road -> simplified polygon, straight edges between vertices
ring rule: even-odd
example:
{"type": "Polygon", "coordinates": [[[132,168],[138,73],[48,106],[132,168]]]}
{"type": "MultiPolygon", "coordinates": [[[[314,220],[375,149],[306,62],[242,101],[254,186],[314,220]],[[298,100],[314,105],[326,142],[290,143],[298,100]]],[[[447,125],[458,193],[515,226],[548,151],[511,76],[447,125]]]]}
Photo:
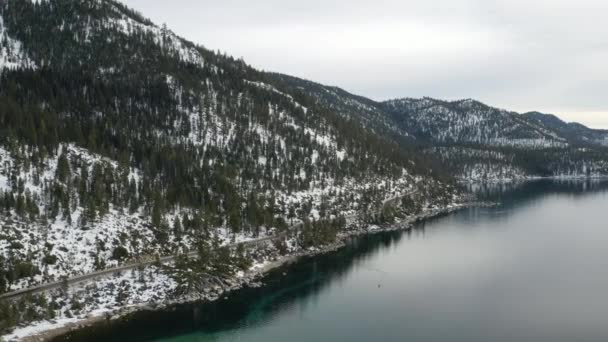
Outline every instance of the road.
{"type": "MultiPolygon", "coordinates": [[[[56,289],[66,285],[69,286],[93,279],[113,274],[116,272],[120,272],[150,265],[157,262],[166,263],[174,261],[179,255],[171,255],[152,260],[135,262],[120,266],[73,277],[66,279],[47,283],[23,289],[10,292],[0,295],[0,299],[16,299],[25,295],[32,295],[47,291],[56,289]]],[[[288,234],[300,228],[303,224],[301,222],[290,226],[287,231],[271,236],[230,244],[226,246],[233,248],[241,245],[248,246],[253,245],[257,245],[261,243],[285,237],[288,234]]],[[[408,192],[392,197],[383,201],[383,207],[389,204],[397,199],[413,193],[413,190],[408,192]]],[[[356,218],[359,214],[353,214],[346,217],[348,221],[356,218]]],[[[190,257],[195,257],[198,252],[191,252],[187,254],[190,257]]]]}
{"type": "MultiPolygon", "coordinates": [[[[68,286],[76,284],[85,281],[112,274],[141,267],[150,265],[159,261],[162,263],[166,263],[174,261],[179,255],[171,255],[151,260],[135,262],[116,267],[93,272],[82,275],[76,276],[66,279],[47,283],[19,290],[14,291],[0,295],[0,299],[11,299],[18,298],[24,295],[35,294],[42,292],[59,288],[66,285],[66,281],[68,286]]],[[[290,227],[289,231],[272,236],[235,243],[227,245],[229,247],[235,247],[241,245],[247,246],[250,245],[256,245],[260,243],[276,239],[285,236],[288,232],[299,228],[303,224],[299,223],[290,227]]],[[[195,257],[198,252],[191,252],[187,254],[190,257],[195,257]]]]}

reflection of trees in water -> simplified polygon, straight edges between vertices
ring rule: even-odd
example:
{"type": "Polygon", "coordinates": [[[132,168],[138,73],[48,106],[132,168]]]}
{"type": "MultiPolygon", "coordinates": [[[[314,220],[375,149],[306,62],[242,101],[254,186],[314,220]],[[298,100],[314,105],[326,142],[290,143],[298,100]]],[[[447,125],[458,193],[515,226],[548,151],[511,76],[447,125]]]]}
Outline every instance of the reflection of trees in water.
{"type": "Polygon", "coordinates": [[[557,195],[564,196],[570,200],[575,201],[582,200],[590,195],[603,192],[608,191],[608,178],[592,178],[588,179],[542,179],[536,180],[505,183],[487,184],[469,184],[465,186],[466,189],[477,194],[481,200],[495,201],[501,204],[498,208],[471,208],[450,217],[450,219],[454,219],[461,220],[465,222],[477,222],[481,219],[503,220],[516,213],[518,208],[522,208],[543,200],[551,196],[557,195]]]}
{"type": "Polygon", "coordinates": [[[213,333],[245,327],[251,327],[271,320],[288,312],[296,310],[304,310],[318,301],[323,291],[331,285],[343,282],[352,271],[358,268],[365,268],[364,264],[380,250],[393,247],[411,233],[406,231],[381,233],[353,238],[346,246],[335,252],[303,259],[293,264],[272,271],[263,280],[264,286],[259,288],[247,288],[228,294],[229,298],[211,302],[178,305],[164,311],[137,312],[123,319],[72,332],[53,341],[145,341],[203,331],[213,333]]]}
{"type": "Polygon", "coordinates": [[[500,201],[506,207],[511,208],[515,208],[528,205],[531,202],[535,202],[551,195],[566,195],[571,199],[582,199],[590,194],[602,192],[608,190],[608,178],[595,178],[593,179],[555,179],[545,179],[530,181],[502,184],[468,185],[468,190],[475,192],[481,199],[486,200],[500,201]]]}
{"type": "Polygon", "coordinates": [[[519,208],[530,206],[536,202],[540,202],[550,196],[559,195],[573,201],[583,200],[591,195],[608,191],[608,178],[595,178],[593,179],[546,179],[498,184],[469,184],[465,186],[467,190],[475,193],[483,200],[498,202],[500,206],[495,208],[475,207],[464,210],[446,217],[440,217],[419,223],[415,227],[424,230],[426,226],[433,226],[437,220],[455,220],[465,223],[477,223],[481,220],[491,221],[504,220],[516,213],[519,208]]]}
{"type": "Polygon", "coordinates": [[[366,268],[365,264],[379,251],[392,248],[412,234],[424,234],[425,229],[444,219],[474,222],[482,216],[486,218],[500,219],[510,215],[516,208],[555,194],[564,194],[576,199],[590,194],[608,190],[608,179],[594,179],[592,180],[569,180],[565,181],[543,180],[505,184],[487,185],[473,189],[485,199],[502,201],[503,206],[496,208],[472,208],[451,216],[424,221],[415,226],[416,231],[382,233],[354,238],[343,248],[336,252],[304,259],[294,264],[273,271],[263,279],[265,286],[257,289],[246,288],[230,294],[227,300],[221,299],[216,302],[180,305],[164,311],[135,313],[126,319],[75,332],[55,340],[60,341],[142,341],[203,331],[207,333],[214,333],[247,327],[254,327],[287,313],[303,310],[319,301],[324,290],[330,286],[344,282],[353,271],[359,269],[381,272],[383,270],[366,268]]]}
{"type": "Polygon", "coordinates": [[[530,197],[546,196],[547,194],[560,193],[572,194],[574,196],[584,194],[590,192],[596,192],[608,189],[608,178],[592,178],[588,179],[544,179],[528,181],[518,181],[506,183],[472,184],[468,184],[464,185],[465,189],[475,193],[484,198],[493,199],[497,197],[514,197],[520,200],[530,197]]]}
{"type": "Polygon", "coordinates": [[[572,199],[583,199],[589,195],[608,191],[608,179],[562,180],[543,179],[534,181],[488,186],[484,189],[476,189],[483,191],[482,198],[504,202],[502,207],[496,208],[471,208],[460,212],[456,215],[443,216],[423,221],[415,225],[415,231],[386,233],[355,238],[349,245],[338,252],[323,256],[316,257],[294,266],[286,281],[279,280],[274,273],[268,277],[268,281],[276,281],[276,287],[269,286],[268,291],[275,291],[288,284],[301,284],[307,280],[312,282],[304,286],[288,290],[284,297],[264,307],[264,320],[280,315],[286,310],[294,309],[292,303],[298,303],[304,305],[311,304],[317,301],[326,287],[332,284],[343,282],[354,269],[361,268],[381,272],[379,269],[369,269],[365,265],[379,250],[391,248],[399,243],[405,237],[409,237],[413,234],[424,236],[425,230],[444,220],[455,220],[467,222],[477,222],[482,218],[494,220],[503,219],[515,213],[517,208],[524,206],[552,195],[562,195],[572,199]]]}
{"type": "Polygon", "coordinates": [[[405,237],[409,236],[410,232],[388,232],[354,238],[343,248],[336,252],[314,257],[308,258],[288,267],[288,273],[284,276],[285,269],[275,270],[264,279],[265,286],[262,290],[265,296],[269,295],[273,299],[268,301],[258,301],[252,312],[260,314],[246,322],[248,326],[267,321],[284,314],[288,311],[303,310],[317,302],[326,288],[332,285],[344,283],[353,270],[361,268],[373,271],[382,272],[382,270],[369,268],[364,265],[380,250],[389,249],[396,245],[405,237]]]}

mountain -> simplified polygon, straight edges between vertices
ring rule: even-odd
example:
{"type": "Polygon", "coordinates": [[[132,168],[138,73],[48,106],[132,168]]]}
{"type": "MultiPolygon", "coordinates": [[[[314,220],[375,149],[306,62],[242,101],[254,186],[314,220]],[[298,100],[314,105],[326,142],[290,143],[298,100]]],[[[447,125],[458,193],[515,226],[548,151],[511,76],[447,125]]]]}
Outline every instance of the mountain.
{"type": "Polygon", "coordinates": [[[597,144],[607,146],[608,144],[608,130],[601,130],[591,129],[578,123],[566,123],[554,115],[535,112],[529,112],[522,115],[529,121],[534,122],[556,132],[562,136],[566,137],[569,141],[576,142],[580,144],[597,144]]]}
{"type": "MultiPolygon", "coordinates": [[[[295,77],[271,72],[268,76],[269,81],[287,88],[292,92],[304,94],[312,98],[316,104],[331,109],[347,120],[352,121],[357,121],[363,124],[368,130],[400,140],[409,136],[408,131],[394,124],[393,120],[378,103],[372,100],[361,96],[355,95],[337,87],[327,86],[295,77]]],[[[411,143],[411,139],[405,139],[405,143],[411,143]]]]}
{"type": "Polygon", "coordinates": [[[378,102],[355,95],[335,87],[330,87],[284,75],[269,74],[278,83],[288,84],[295,91],[299,91],[313,98],[319,104],[336,109],[346,120],[358,120],[371,130],[398,144],[413,154],[439,161],[434,167],[450,171],[451,175],[463,181],[499,181],[537,177],[581,177],[608,175],[608,154],[607,145],[608,131],[591,129],[577,123],[565,123],[553,115],[537,113],[522,114],[493,107],[471,99],[448,101],[429,98],[416,99],[408,98],[378,102]]]}
{"type": "Polygon", "coordinates": [[[388,114],[392,116],[396,124],[409,130],[428,147],[425,152],[433,155],[443,161],[444,167],[451,169],[460,179],[493,180],[552,176],[563,177],[583,177],[604,175],[608,173],[608,150],[604,147],[608,132],[600,130],[594,130],[579,124],[567,124],[552,115],[536,113],[519,114],[491,107],[474,100],[446,101],[425,98],[386,101],[382,105],[388,114]]]}
{"type": "Polygon", "coordinates": [[[21,323],[53,318],[64,319],[175,296],[213,288],[289,254],[315,252],[334,245],[352,233],[378,229],[377,224],[413,220],[422,215],[456,207],[467,198],[455,179],[496,180],[550,175],[591,176],[608,173],[606,158],[606,133],[538,114],[519,114],[496,109],[472,100],[450,102],[425,98],[378,102],[340,89],[280,74],[259,71],[239,60],[188,41],[114,0],[3,0],[0,9],[0,294],[64,280],[66,288],[73,277],[130,265],[133,273],[76,288],[51,290],[49,297],[26,297],[14,304],[0,300],[0,334],[21,323]]]}
{"type": "MultiPolygon", "coordinates": [[[[202,274],[225,275],[246,271],[253,261],[265,262],[282,254],[328,246],[358,222],[378,222],[393,219],[386,205],[407,196],[417,201],[397,202],[402,213],[407,202],[417,209],[434,208],[458,200],[460,195],[449,176],[434,165],[432,158],[417,154],[365,125],[382,120],[371,108],[366,122],[360,117],[347,118],[340,108],[297,90],[293,85],[250,67],[245,62],[189,42],[114,0],[5,0],[0,6],[0,294],[127,264],[182,255],[170,271],[155,269],[155,294],[189,290],[202,274]],[[232,250],[237,242],[277,236],[276,243],[259,250],[232,250]],[[194,252],[200,257],[196,260],[187,258],[194,252]]],[[[129,287],[115,283],[99,289],[106,301],[88,297],[96,291],[82,291],[82,299],[66,298],[66,293],[57,293],[41,307],[39,299],[13,306],[0,302],[0,332],[18,323],[56,315],[64,318],[82,311],[86,301],[88,310],[142,300],[142,282],[129,287]]],[[[352,102],[350,106],[364,111],[365,100],[359,104],[352,102]]],[[[335,88],[337,99],[345,95],[335,88]]]]}
{"type": "Polygon", "coordinates": [[[397,124],[414,132],[415,136],[432,144],[477,144],[487,146],[504,146],[537,148],[560,147],[567,145],[568,141],[551,130],[527,120],[519,114],[490,107],[474,100],[446,101],[426,98],[422,99],[409,99],[393,100],[383,103],[383,107],[397,124]]]}

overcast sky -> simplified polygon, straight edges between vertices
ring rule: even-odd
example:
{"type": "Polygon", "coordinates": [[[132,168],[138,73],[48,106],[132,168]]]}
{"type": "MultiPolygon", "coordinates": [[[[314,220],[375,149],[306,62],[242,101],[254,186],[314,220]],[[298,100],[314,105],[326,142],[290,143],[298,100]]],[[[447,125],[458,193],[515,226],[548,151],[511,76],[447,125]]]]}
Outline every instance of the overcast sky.
{"type": "Polygon", "coordinates": [[[392,98],[429,96],[448,99],[475,98],[492,105],[521,112],[535,110],[557,114],[568,121],[578,121],[597,128],[608,128],[608,1],[602,0],[371,0],[367,1],[355,0],[122,0],[128,5],[138,10],[158,24],[166,23],[174,32],[210,49],[224,51],[236,57],[243,57],[249,64],[261,69],[285,73],[340,87],[354,93],[380,100],[392,98]]]}

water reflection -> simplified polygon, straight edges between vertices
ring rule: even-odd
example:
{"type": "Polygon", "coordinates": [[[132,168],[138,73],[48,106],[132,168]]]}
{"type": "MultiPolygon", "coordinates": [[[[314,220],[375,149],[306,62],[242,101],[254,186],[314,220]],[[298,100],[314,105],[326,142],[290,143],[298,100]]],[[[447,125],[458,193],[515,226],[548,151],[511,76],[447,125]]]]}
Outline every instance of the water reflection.
{"type": "Polygon", "coordinates": [[[608,232],[603,225],[603,213],[608,202],[606,180],[553,182],[541,181],[475,190],[488,199],[500,199],[502,205],[496,208],[473,208],[418,224],[412,231],[385,233],[353,239],[346,248],[331,254],[307,259],[269,274],[264,280],[267,286],[257,289],[245,289],[215,303],[181,305],[167,311],[138,313],[126,320],[77,332],[56,341],[135,341],[156,340],[179,341],[267,341],[271,340],[310,341],[371,341],[510,341],[514,340],[537,341],[603,341],[608,335],[608,301],[603,297],[608,284],[605,268],[608,258],[608,232]]]}
{"type": "Polygon", "coordinates": [[[482,198],[492,200],[498,198],[518,202],[523,200],[544,197],[549,194],[568,194],[574,196],[586,194],[590,192],[598,192],[608,190],[608,178],[592,178],[579,180],[575,179],[542,179],[530,181],[517,181],[506,183],[489,183],[485,184],[479,183],[472,183],[463,185],[465,189],[478,195],[482,198]]]}
{"type": "MultiPolygon", "coordinates": [[[[303,259],[295,264],[275,270],[263,279],[264,287],[253,289],[244,289],[214,303],[200,303],[180,305],[163,312],[145,312],[137,313],[122,321],[102,324],[92,328],[71,333],[53,341],[143,341],[178,335],[181,333],[202,330],[211,336],[215,332],[245,327],[251,328],[272,320],[276,317],[295,310],[303,310],[315,304],[326,287],[342,283],[351,271],[365,267],[365,262],[381,249],[389,249],[398,245],[401,240],[410,236],[412,232],[390,232],[353,239],[345,248],[331,254],[303,259]]],[[[374,268],[375,273],[383,271],[374,268]]]]}

